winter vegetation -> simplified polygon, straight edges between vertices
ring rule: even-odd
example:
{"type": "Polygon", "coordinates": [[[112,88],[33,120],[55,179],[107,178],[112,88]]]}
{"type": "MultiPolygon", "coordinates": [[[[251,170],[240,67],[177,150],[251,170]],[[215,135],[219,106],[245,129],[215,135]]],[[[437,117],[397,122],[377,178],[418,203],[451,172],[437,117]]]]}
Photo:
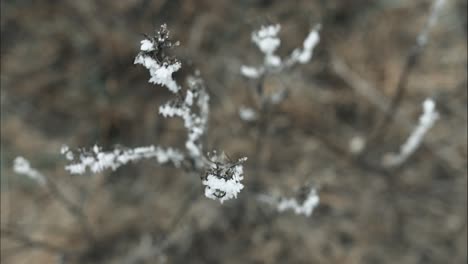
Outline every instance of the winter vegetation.
{"type": "MultiPolygon", "coordinates": [[[[30,43],[21,44],[10,22],[2,20],[2,35],[13,35],[2,50],[7,71],[2,70],[2,86],[16,87],[2,92],[2,108],[7,110],[6,120],[2,119],[2,174],[1,263],[294,263],[466,263],[466,123],[466,57],[451,17],[462,1],[429,0],[402,4],[383,1],[373,4],[299,1],[297,8],[286,2],[261,1],[257,5],[275,14],[273,20],[245,7],[256,4],[242,2],[192,3],[142,3],[104,3],[99,17],[91,10],[99,5],[86,0],[57,5],[57,10],[75,10],[80,21],[97,40],[91,45],[86,34],[74,27],[73,36],[57,34],[53,37],[64,41],[47,49],[34,37],[40,51],[36,54],[30,43]],[[36,55],[59,56],[48,64],[36,66],[21,77],[11,74],[29,66],[14,63],[27,49],[37,56],[31,64],[45,59],[36,55]],[[75,62],[64,65],[61,58],[82,53],[92,53],[97,66],[75,62]],[[36,74],[56,81],[33,93],[42,83],[36,74]],[[138,13],[148,22],[125,24],[138,13]],[[144,31],[156,24],[153,34],[138,34],[142,26],[144,31]],[[31,76],[32,88],[25,88],[25,76],[31,76]],[[256,17],[242,22],[233,22],[234,17],[256,17]],[[77,83],[61,80],[65,72],[77,83]],[[115,22],[118,16],[126,23],[115,22]],[[52,71],[63,72],[50,77],[52,71]]],[[[24,30],[31,24],[18,19],[18,27],[24,30]]],[[[8,6],[10,17],[19,6],[1,3],[8,6]]],[[[39,31],[59,30],[50,25],[41,27],[39,31]]]]}

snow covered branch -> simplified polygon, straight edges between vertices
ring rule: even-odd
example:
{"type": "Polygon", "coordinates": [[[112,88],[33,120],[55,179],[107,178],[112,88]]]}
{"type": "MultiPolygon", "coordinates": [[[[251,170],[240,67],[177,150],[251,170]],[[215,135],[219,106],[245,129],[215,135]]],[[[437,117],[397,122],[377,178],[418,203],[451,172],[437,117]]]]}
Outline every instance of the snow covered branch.
{"type": "Polygon", "coordinates": [[[401,165],[404,162],[413,154],[420,145],[425,135],[439,117],[439,113],[435,109],[435,102],[431,99],[426,99],[423,104],[423,113],[420,117],[418,126],[414,130],[406,141],[400,148],[400,153],[391,153],[386,155],[383,160],[383,164],[388,167],[392,167],[401,165]]]}
{"type": "Polygon", "coordinates": [[[187,87],[178,84],[172,75],[181,68],[181,63],[167,54],[167,49],[177,46],[178,42],[171,42],[166,25],[162,25],[153,37],[146,36],[140,43],[140,51],[136,57],[134,63],[143,65],[150,73],[149,82],[163,86],[177,96],[173,99],[159,107],[159,112],[164,118],[178,117],[182,119],[187,132],[187,138],[185,144],[185,151],[181,151],[170,148],[166,149],[158,146],[149,146],[123,150],[119,149],[108,151],[102,151],[100,147],[94,146],[91,151],[82,150],[79,155],[74,154],[66,145],[61,151],[65,158],[74,162],[64,168],[72,174],[82,174],[88,171],[95,173],[108,169],[114,170],[130,162],[155,158],[161,164],[171,162],[178,168],[184,160],[188,160],[192,170],[198,173],[204,173],[202,177],[202,183],[205,187],[205,195],[209,198],[218,200],[222,203],[226,200],[236,198],[238,193],[244,188],[241,182],[243,178],[243,169],[242,164],[247,158],[239,159],[236,163],[224,158],[216,157],[212,160],[204,156],[203,151],[202,136],[206,133],[209,115],[209,95],[206,90],[204,83],[197,72],[192,76],[187,77],[187,87]]]}
{"type": "Polygon", "coordinates": [[[203,185],[205,185],[205,196],[211,199],[218,200],[222,203],[226,200],[237,198],[237,194],[245,187],[241,182],[243,179],[243,167],[242,163],[246,161],[246,157],[240,159],[236,162],[229,161],[229,159],[223,154],[217,155],[215,151],[210,160],[210,166],[207,170],[203,179],[203,185]]]}
{"type": "Polygon", "coordinates": [[[268,195],[263,195],[259,196],[259,200],[272,206],[276,208],[277,211],[282,212],[288,210],[292,210],[297,214],[301,214],[306,216],[310,216],[318,205],[320,201],[320,199],[315,189],[313,188],[305,188],[299,193],[298,197],[294,198],[276,197],[268,195]]]}
{"type": "MultiPolygon", "coordinates": [[[[132,149],[123,150],[117,149],[107,152],[102,151],[96,144],[91,151],[83,151],[79,156],[76,162],[66,166],[65,169],[72,174],[83,174],[88,170],[94,173],[98,173],[108,169],[116,170],[118,168],[130,162],[140,161],[138,160],[155,158],[161,164],[172,162],[177,167],[179,167],[184,158],[183,154],[179,151],[171,148],[164,149],[159,147],[151,146],[143,147],[139,147],[132,149]]],[[[73,160],[74,154],[65,145],[61,151],[67,158],[73,160]]]]}
{"type": "Polygon", "coordinates": [[[185,146],[189,153],[189,156],[195,160],[196,164],[201,165],[202,148],[201,139],[206,129],[209,113],[209,96],[206,90],[203,82],[201,78],[192,76],[187,79],[188,87],[189,87],[184,100],[174,100],[162,105],[159,109],[159,113],[165,117],[172,117],[177,116],[183,119],[185,128],[187,129],[188,135],[185,146]]]}
{"type": "Polygon", "coordinates": [[[290,56],[282,60],[279,56],[275,54],[276,51],[281,44],[281,40],[278,35],[281,28],[279,24],[263,26],[257,31],[253,31],[251,38],[252,40],[264,55],[263,65],[259,66],[251,66],[241,65],[241,74],[247,78],[256,79],[267,73],[273,73],[282,71],[283,69],[291,67],[297,63],[304,64],[309,62],[313,54],[313,50],[318,43],[320,39],[319,35],[320,25],[313,28],[306,37],[301,48],[297,48],[292,52],[290,56]]]}

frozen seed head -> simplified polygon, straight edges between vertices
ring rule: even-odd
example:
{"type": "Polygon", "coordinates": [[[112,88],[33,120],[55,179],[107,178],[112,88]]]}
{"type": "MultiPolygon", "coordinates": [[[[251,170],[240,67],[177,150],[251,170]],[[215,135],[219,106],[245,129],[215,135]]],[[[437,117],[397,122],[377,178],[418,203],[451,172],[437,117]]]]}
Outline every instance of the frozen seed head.
{"type": "Polygon", "coordinates": [[[213,162],[211,166],[207,171],[203,179],[202,184],[205,185],[205,196],[209,198],[214,200],[218,200],[222,203],[227,200],[237,198],[238,193],[245,187],[241,182],[244,178],[243,165],[241,164],[247,160],[245,157],[240,159],[234,163],[225,161],[225,158],[219,159],[213,162]]]}
{"type": "Polygon", "coordinates": [[[169,32],[165,23],[153,37],[148,37],[141,41],[140,52],[136,57],[134,63],[143,65],[149,72],[151,77],[149,80],[150,83],[161,85],[165,87],[172,92],[176,93],[181,89],[173,78],[173,73],[177,72],[181,67],[181,63],[173,58],[169,57],[166,53],[166,50],[178,45],[178,42],[174,43],[169,40],[169,32]]]}

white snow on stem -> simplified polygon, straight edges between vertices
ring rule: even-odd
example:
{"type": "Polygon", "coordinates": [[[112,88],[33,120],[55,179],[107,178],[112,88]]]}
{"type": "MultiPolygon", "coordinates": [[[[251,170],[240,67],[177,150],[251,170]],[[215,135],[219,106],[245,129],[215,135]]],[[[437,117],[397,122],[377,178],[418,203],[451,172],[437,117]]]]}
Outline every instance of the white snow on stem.
{"type": "Polygon", "coordinates": [[[241,163],[245,162],[248,159],[244,157],[238,161],[235,165],[227,164],[222,164],[218,163],[213,165],[212,168],[208,173],[206,177],[202,182],[203,185],[205,185],[205,195],[206,197],[214,200],[218,200],[222,203],[227,200],[237,198],[238,193],[245,187],[241,182],[244,178],[243,166],[241,163]]]}
{"type": "Polygon", "coordinates": [[[173,64],[169,64],[165,63],[161,64],[154,59],[149,56],[143,54],[139,54],[135,59],[134,63],[142,65],[149,70],[151,78],[149,80],[150,83],[157,84],[164,86],[173,93],[177,93],[180,89],[180,87],[173,78],[172,75],[173,73],[178,71],[181,67],[181,62],[174,62],[173,64]]]}
{"type": "MultiPolygon", "coordinates": [[[[180,165],[184,158],[180,152],[171,148],[164,149],[159,147],[150,146],[124,150],[117,149],[107,152],[103,152],[98,146],[94,146],[93,151],[91,152],[80,154],[78,162],[68,165],[64,168],[71,174],[83,174],[88,170],[94,173],[98,173],[108,169],[116,170],[119,167],[128,163],[144,159],[156,158],[159,164],[171,162],[177,167],[180,165]]],[[[68,152],[64,154],[67,155],[68,152]]]]}
{"type": "Polygon", "coordinates": [[[395,153],[388,154],[384,157],[383,162],[384,165],[389,167],[394,166],[399,166],[409,158],[417,149],[420,145],[425,135],[438,119],[440,114],[435,110],[435,102],[431,99],[426,99],[423,103],[423,112],[419,119],[419,124],[413,131],[406,141],[400,148],[400,152],[395,154],[395,153]]]}
{"type": "Polygon", "coordinates": [[[286,198],[282,197],[278,199],[273,196],[267,195],[260,195],[259,200],[272,206],[276,208],[277,211],[282,212],[289,210],[293,210],[296,214],[300,214],[304,215],[308,217],[312,214],[315,208],[319,205],[320,199],[315,189],[311,188],[306,197],[301,203],[295,198],[286,198]]]}

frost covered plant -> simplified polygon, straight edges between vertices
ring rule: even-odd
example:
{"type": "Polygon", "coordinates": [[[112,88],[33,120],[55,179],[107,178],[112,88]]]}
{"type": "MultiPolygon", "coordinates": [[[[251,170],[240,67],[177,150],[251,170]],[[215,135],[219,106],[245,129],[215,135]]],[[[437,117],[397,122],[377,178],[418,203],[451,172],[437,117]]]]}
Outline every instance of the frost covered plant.
{"type": "Polygon", "coordinates": [[[183,119],[185,128],[187,129],[188,135],[185,146],[189,155],[194,161],[197,167],[201,167],[203,163],[202,160],[202,149],[201,138],[205,132],[208,120],[209,110],[209,96],[206,91],[203,82],[200,78],[191,76],[187,79],[188,87],[184,100],[176,99],[165,104],[159,108],[159,113],[165,117],[172,117],[176,116],[183,119]]]}
{"type": "MultiPolygon", "coordinates": [[[[256,66],[252,66],[242,65],[240,70],[242,75],[250,79],[254,79],[258,80],[257,91],[260,100],[260,111],[264,112],[265,104],[278,104],[286,98],[288,92],[287,87],[268,94],[264,93],[264,80],[267,75],[278,73],[290,68],[297,64],[303,64],[307,63],[311,60],[315,46],[319,43],[320,39],[319,33],[321,25],[318,25],[311,29],[303,42],[302,46],[293,50],[289,55],[282,59],[276,52],[282,42],[279,36],[281,26],[278,24],[263,26],[251,34],[251,40],[258,48],[264,56],[262,65],[256,66]]],[[[245,111],[239,108],[239,115],[243,121],[254,121],[249,118],[243,118],[247,116],[245,111]]],[[[259,113],[260,120],[265,113],[259,113]]]]}
{"type": "Polygon", "coordinates": [[[153,37],[146,36],[141,42],[140,50],[133,63],[142,65],[149,71],[150,77],[149,82],[163,86],[176,95],[174,99],[159,107],[159,114],[166,118],[177,117],[181,118],[187,131],[187,138],[185,144],[185,151],[172,148],[165,148],[157,146],[148,146],[129,149],[117,149],[107,152],[95,145],[91,151],[82,150],[80,154],[76,155],[65,145],[60,152],[72,163],[66,166],[66,170],[73,174],[82,174],[89,170],[95,174],[106,169],[114,170],[128,163],[144,159],[155,158],[160,164],[171,163],[176,167],[186,164],[192,171],[203,174],[202,183],[205,187],[205,195],[209,198],[223,201],[238,197],[236,196],[244,187],[241,182],[243,178],[243,168],[242,164],[246,159],[245,157],[233,163],[226,159],[211,159],[204,156],[202,138],[206,131],[209,114],[209,97],[204,84],[198,73],[188,77],[186,87],[179,85],[172,75],[181,68],[181,62],[167,54],[167,50],[178,45],[178,42],[171,42],[166,25],[162,25],[153,37]]]}
{"type": "MultiPolygon", "coordinates": [[[[83,174],[88,170],[94,173],[98,173],[108,169],[116,170],[118,168],[128,163],[144,159],[156,158],[157,162],[161,164],[172,162],[177,167],[179,167],[184,158],[183,154],[179,151],[171,148],[163,149],[159,147],[151,146],[123,150],[119,149],[114,149],[113,151],[105,152],[99,147],[96,144],[91,151],[82,150],[82,153],[79,155],[78,162],[68,165],[64,168],[71,174],[83,174]]],[[[69,150],[67,146],[63,146],[61,152],[65,156],[70,160],[73,160],[74,154],[69,150]]]]}
{"type": "Polygon", "coordinates": [[[202,182],[205,187],[205,196],[211,199],[218,199],[222,203],[226,200],[237,198],[237,194],[245,187],[241,182],[243,179],[243,168],[242,163],[248,159],[245,157],[233,162],[226,157],[224,153],[218,155],[214,151],[209,160],[210,165],[206,172],[202,182]]]}
{"type": "Polygon", "coordinates": [[[181,67],[181,63],[177,60],[166,55],[166,50],[180,44],[178,42],[172,43],[169,38],[169,32],[166,25],[162,25],[160,30],[156,32],[156,36],[150,37],[146,36],[146,39],[141,41],[140,52],[136,57],[134,63],[142,65],[149,70],[151,77],[149,80],[150,83],[158,84],[167,87],[171,92],[176,93],[181,89],[172,76],[173,73],[178,71],[181,67]]]}
{"type": "Polygon", "coordinates": [[[242,75],[248,78],[255,79],[262,78],[265,74],[279,72],[298,63],[303,64],[308,63],[312,57],[313,50],[318,43],[320,39],[319,35],[320,25],[313,28],[309,33],[305,39],[302,47],[294,49],[288,57],[281,59],[278,55],[274,54],[282,42],[278,35],[281,28],[279,24],[263,26],[258,30],[253,32],[251,36],[252,43],[255,43],[264,56],[263,65],[257,66],[251,66],[241,65],[241,71],[242,75]]]}
{"type": "Polygon", "coordinates": [[[308,187],[304,187],[298,193],[297,197],[293,198],[280,197],[276,197],[268,195],[263,195],[259,197],[259,200],[268,204],[276,208],[277,212],[283,212],[289,210],[291,210],[300,215],[310,216],[318,205],[320,200],[316,190],[313,188],[308,187]]]}
{"type": "Polygon", "coordinates": [[[423,112],[419,119],[419,124],[413,131],[409,137],[406,141],[400,148],[400,153],[391,153],[386,155],[383,160],[383,164],[388,167],[398,166],[405,162],[416,150],[420,145],[425,135],[438,119],[439,115],[435,108],[435,102],[431,99],[426,99],[423,103],[423,112]]]}
{"type": "Polygon", "coordinates": [[[165,117],[172,117],[176,116],[183,119],[184,125],[188,132],[188,137],[186,142],[186,146],[189,156],[193,159],[198,167],[202,166],[201,158],[202,152],[201,138],[205,132],[209,113],[209,97],[202,80],[197,74],[188,78],[187,83],[188,87],[184,96],[181,91],[182,87],[174,80],[172,74],[181,68],[181,64],[178,60],[167,55],[166,50],[178,45],[178,42],[174,43],[170,41],[169,32],[166,25],[162,25],[160,29],[154,37],[147,37],[141,41],[140,53],[135,58],[135,64],[140,64],[147,68],[151,77],[149,81],[151,83],[162,85],[172,92],[178,94],[177,98],[165,104],[159,108],[159,113],[165,117]]]}

